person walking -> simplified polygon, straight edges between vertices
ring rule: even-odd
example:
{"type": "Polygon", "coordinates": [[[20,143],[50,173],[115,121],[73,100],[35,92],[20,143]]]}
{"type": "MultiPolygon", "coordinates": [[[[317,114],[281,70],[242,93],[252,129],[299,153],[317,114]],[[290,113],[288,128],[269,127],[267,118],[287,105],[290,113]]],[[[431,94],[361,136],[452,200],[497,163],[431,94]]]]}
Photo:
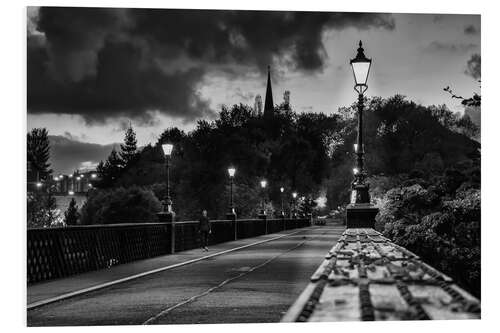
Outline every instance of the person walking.
{"type": "Polygon", "coordinates": [[[207,215],[207,211],[203,209],[202,214],[202,215],[199,220],[199,231],[201,239],[202,247],[205,251],[208,251],[208,237],[210,233],[211,235],[211,224],[209,219],[207,215]]]}

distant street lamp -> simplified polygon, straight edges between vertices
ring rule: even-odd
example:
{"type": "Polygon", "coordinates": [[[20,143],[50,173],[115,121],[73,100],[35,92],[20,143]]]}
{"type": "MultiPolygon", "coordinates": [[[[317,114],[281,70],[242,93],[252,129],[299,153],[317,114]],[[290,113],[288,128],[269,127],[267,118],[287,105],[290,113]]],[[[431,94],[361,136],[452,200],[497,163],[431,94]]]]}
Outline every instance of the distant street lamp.
{"type": "Polygon", "coordinates": [[[261,200],[262,206],[261,211],[259,215],[262,217],[266,217],[265,202],[265,189],[267,185],[267,181],[263,179],[260,183],[262,191],[262,202],[261,200]]]}
{"type": "Polygon", "coordinates": [[[350,64],[352,68],[355,82],[354,90],[358,93],[357,112],[358,123],[357,134],[357,140],[354,146],[354,151],[356,155],[356,165],[353,169],[354,179],[351,184],[351,198],[346,210],[346,223],[347,228],[373,228],[375,223],[375,217],[379,210],[370,203],[369,186],[366,182],[367,174],[364,165],[364,154],[365,152],[363,138],[363,120],[364,94],[368,88],[367,81],[371,66],[372,60],[365,56],[361,40],[355,58],[350,60],[350,64]]]}
{"type": "Polygon", "coordinates": [[[232,166],[227,169],[230,180],[230,209],[228,215],[227,213],[227,218],[230,219],[234,219],[236,218],[236,214],[234,206],[233,189],[234,178],[236,170],[235,167],[232,166]]]}
{"type": "Polygon", "coordinates": [[[167,186],[166,195],[163,202],[163,213],[165,213],[169,218],[173,219],[174,213],[172,209],[172,202],[170,194],[170,160],[173,148],[173,144],[168,143],[162,144],[163,154],[164,152],[165,158],[167,178],[167,186]]]}
{"type": "Polygon", "coordinates": [[[293,192],[292,195],[293,200],[292,201],[292,218],[295,218],[296,216],[296,200],[298,195],[297,192],[293,192]]]}
{"type": "Polygon", "coordinates": [[[352,184],[351,204],[362,203],[370,203],[369,191],[368,193],[369,187],[365,182],[367,175],[364,166],[364,154],[363,131],[363,118],[364,94],[369,86],[366,85],[372,61],[365,56],[361,41],[360,41],[356,57],[350,61],[354,75],[355,83],[354,90],[358,93],[357,114],[358,118],[357,141],[355,145],[355,152],[357,156],[356,161],[356,166],[353,170],[354,174],[354,180],[352,184]]]}
{"type": "Polygon", "coordinates": [[[284,218],[283,217],[285,216],[284,207],[284,200],[283,195],[284,191],[284,187],[281,187],[280,190],[281,207],[281,210],[280,217],[284,218]]]}

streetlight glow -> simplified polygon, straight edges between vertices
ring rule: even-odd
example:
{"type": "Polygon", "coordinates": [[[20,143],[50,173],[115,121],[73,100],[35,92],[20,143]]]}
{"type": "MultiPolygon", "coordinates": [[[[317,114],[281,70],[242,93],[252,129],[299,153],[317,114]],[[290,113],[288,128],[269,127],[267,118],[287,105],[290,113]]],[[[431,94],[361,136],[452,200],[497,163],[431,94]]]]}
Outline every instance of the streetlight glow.
{"type": "Polygon", "coordinates": [[[261,180],[261,182],[260,183],[262,188],[265,188],[267,185],[267,181],[265,180],[261,180]]]}
{"type": "Polygon", "coordinates": [[[358,144],[355,143],[354,146],[354,150],[357,154],[358,150],[358,144]]]}
{"type": "Polygon", "coordinates": [[[226,170],[228,170],[229,177],[233,178],[235,174],[236,170],[234,167],[230,167],[226,170]]]}
{"type": "Polygon", "coordinates": [[[284,187],[281,187],[280,190],[281,193],[285,192],[284,191],[284,187]]]}
{"type": "Polygon", "coordinates": [[[74,191],[69,191],[68,194],[70,195],[74,195],[74,191]]]}
{"type": "Polygon", "coordinates": [[[91,173],[91,178],[95,179],[97,176],[97,174],[93,173],[92,175],[91,173]]]}
{"type": "Polygon", "coordinates": [[[293,198],[296,199],[298,194],[296,193],[298,192],[293,192],[292,195],[293,198]]]}
{"type": "Polygon", "coordinates": [[[162,148],[165,155],[165,156],[169,157],[171,155],[173,148],[173,144],[167,143],[163,144],[162,143],[162,148]]]}
{"type": "Polygon", "coordinates": [[[42,185],[42,183],[41,182],[37,182],[36,185],[37,187],[41,187],[42,185]]]}
{"type": "Polygon", "coordinates": [[[359,169],[357,168],[353,168],[353,172],[356,176],[359,172],[359,169]]]}

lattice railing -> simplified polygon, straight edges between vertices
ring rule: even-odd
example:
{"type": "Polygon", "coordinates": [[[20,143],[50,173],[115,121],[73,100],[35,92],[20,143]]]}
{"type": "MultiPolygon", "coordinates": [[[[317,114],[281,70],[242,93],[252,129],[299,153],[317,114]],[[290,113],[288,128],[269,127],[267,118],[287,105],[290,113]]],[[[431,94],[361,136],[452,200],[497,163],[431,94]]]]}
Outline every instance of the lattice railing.
{"type": "MultiPolygon", "coordinates": [[[[136,224],[121,224],[28,229],[27,238],[27,279],[29,283],[64,277],[76,274],[108,267],[137,260],[168,254],[172,252],[172,223],[138,223],[136,224]]],[[[209,240],[210,244],[215,244],[232,240],[257,236],[280,231],[310,225],[309,219],[270,219],[266,220],[253,219],[236,221],[228,220],[212,220],[212,233],[209,240]]],[[[195,248],[199,246],[198,221],[193,221],[174,222],[175,230],[175,251],[181,251],[195,248]]]]}

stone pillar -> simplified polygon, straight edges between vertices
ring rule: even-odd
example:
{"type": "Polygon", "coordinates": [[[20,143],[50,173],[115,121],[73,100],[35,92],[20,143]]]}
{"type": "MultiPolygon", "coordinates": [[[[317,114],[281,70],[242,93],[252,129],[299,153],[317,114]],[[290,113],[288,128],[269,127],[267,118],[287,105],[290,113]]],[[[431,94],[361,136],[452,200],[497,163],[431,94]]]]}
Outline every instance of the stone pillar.
{"type": "Polygon", "coordinates": [[[348,204],[346,211],[346,228],[374,228],[375,224],[375,218],[378,213],[379,209],[373,205],[369,203],[365,203],[363,204],[348,204]]]}

